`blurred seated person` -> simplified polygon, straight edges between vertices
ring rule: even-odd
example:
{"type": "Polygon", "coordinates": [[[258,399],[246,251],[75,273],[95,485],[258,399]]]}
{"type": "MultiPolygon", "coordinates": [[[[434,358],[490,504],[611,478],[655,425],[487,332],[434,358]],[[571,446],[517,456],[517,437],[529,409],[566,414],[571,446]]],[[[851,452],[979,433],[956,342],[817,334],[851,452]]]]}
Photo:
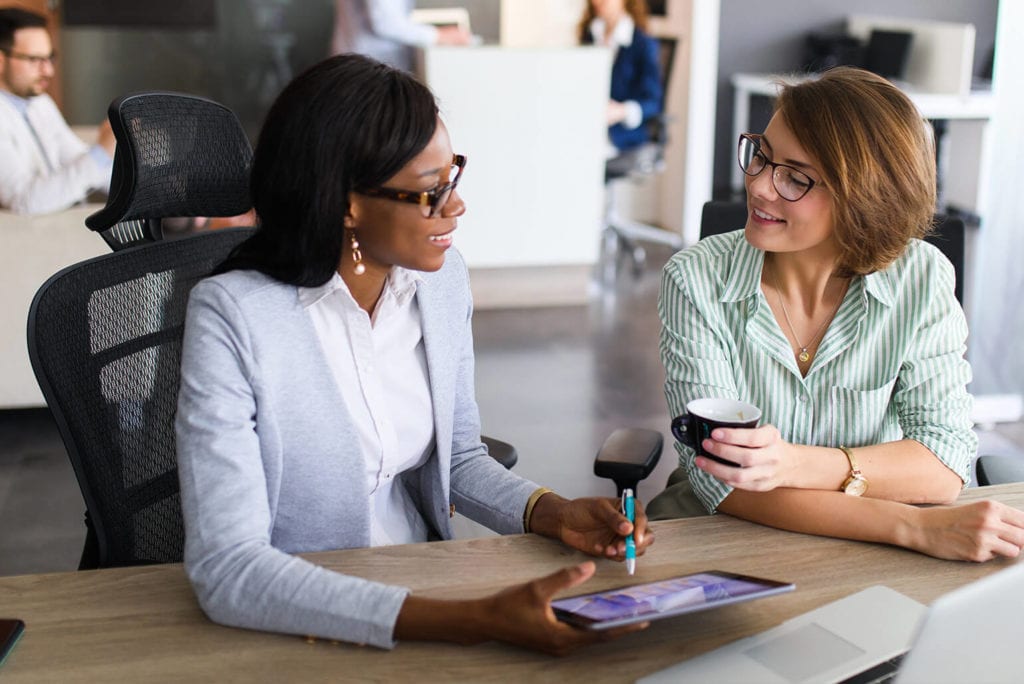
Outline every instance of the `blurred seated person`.
{"type": "Polygon", "coordinates": [[[825,72],[819,79],[782,87],[774,114],[763,134],[743,134],[738,143],[738,162],[745,175],[748,215],[744,229],[706,238],[674,256],[664,269],[658,309],[662,320],[661,353],[666,372],[665,393],[672,415],[681,415],[695,398],[716,397],[744,400],[762,409],[762,424],[755,428],[717,428],[700,445],[727,466],[677,442],[681,466],[647,508],[652,519],[719,512],[785,530],[901,546],[939,558],[975,561],[1018,556],[1024,543],[1024,512],[991,500],[951,506],[969,481],[978,441],[970,418],[970,367],[965,355],[968,331],[964,313],[954,294],[955,269],[936,247],[921,239],[931,229],[935,204],[935,160],[930,127],[905,94],[882,77],[846,66],[825,72]]]}
{"type": "Polygon", "coordinates": [[[186,234],[209,230],[239,227],[252,227],[256,225],[255,211],[251,209],[247,212],[235,216],[225,217],[173,217],[161,219],[161,226],[164,231],[174,234],[186,234]]]}
{"type": "Polygon", "coordinates": [[[410,15],[415,6],[415,0],[335,0],[335,24],[330,54],[357,53],[371,57],[397,68],[412,71],[414,67],[414,48],[435,45],[469,45],[473,38],[464,28],[454,26],[435,27],[411,21],[410,15]]]}
{"type": "MultiPolygon", "coordinates": [[[[359,55],[345,53],[316,65],[289,84],[270,108],[255,151],[250,181],[258,228],[190,295],[185,326],[176,430],[182,508],[186,534],[184,565],[203,609],[214,621],[239,627],[314,636],[388,648],[401,639],[440,640],[469,644],[492,639],[557,653],[632,630],[603,635],[557,622],[549,605],[552,595],[579,585],[596,571],[588,561],[485,598],[436,600],[410,594],[409,590],[325,569],[297,555],[308,552],[450,539],[455,510],[500,533],[539,533],[595,556],[623,561],[631,525],[612,497],[567,500],[509,471],[490,456],[481,440],[473,377],[472,302],[466,265],[453,245],[453,235],[466,206],[456,188],[467,163],[455,153],[431,92],[407,73],[359,55]]],[[[635,527],[638,553],[652,542],[644,513],[638,510],[635,527]]]]}
{"type": "Polygon", "coordinates": [[[579,26],[579,42],[584,45],[605,45],[615,50],[611,79],[611,96],[606,110],[610,141],[617,151],[624,151],[649,141],[650,137],[645,123],[662,112],[663,91],[657,41],[646,33],[648,9],[645,0],[589,0],[579,26]]]}
{"type": "Polygon", "coordinates": [[[0,207],[17,213],[34,214],[63,210],[85,199],[93,191],[106,192],[109,187],[115,141],[109,122],[100,123],[96,145],[88,146],[72,131],[46,91],[53,77],[55,56],[44,16],[16,8],[0,8],[0,207]]]}

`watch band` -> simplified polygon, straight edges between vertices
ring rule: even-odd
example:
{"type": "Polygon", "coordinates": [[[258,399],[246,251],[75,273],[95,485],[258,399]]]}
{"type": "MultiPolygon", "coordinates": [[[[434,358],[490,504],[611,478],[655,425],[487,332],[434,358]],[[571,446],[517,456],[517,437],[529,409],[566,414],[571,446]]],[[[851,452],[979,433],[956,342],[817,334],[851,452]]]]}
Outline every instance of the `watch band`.
{"type": "Polygon", "coordinates": [[[868,484],[866,479],[859,468],[859,465],[851,449],[842,445],[838,447],[848,459],[850,466],[850,474],[843,483],[841,489],[844,493],[855,496],[861,496],[867,489],[868,484]]]}

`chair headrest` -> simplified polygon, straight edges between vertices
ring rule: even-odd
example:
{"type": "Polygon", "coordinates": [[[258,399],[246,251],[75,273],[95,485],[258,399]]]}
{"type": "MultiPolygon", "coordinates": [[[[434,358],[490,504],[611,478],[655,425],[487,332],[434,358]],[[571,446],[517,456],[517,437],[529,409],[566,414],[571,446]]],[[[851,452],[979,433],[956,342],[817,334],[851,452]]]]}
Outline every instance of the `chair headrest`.
{"type": "Polygon", "coordinates": [[[209,99],[187,94],[168,92],[145,92],[127,95],[112,102],[107,113],[117,142],[109,196],[105,207],[86,219],[86,226],[100,233],[119,223],[138,220],[157,220],[170,217],[231,216],[242,214],[251,208],[249,177],[252,159],[252,147],[238,119],[231,110],[209,99]]]}

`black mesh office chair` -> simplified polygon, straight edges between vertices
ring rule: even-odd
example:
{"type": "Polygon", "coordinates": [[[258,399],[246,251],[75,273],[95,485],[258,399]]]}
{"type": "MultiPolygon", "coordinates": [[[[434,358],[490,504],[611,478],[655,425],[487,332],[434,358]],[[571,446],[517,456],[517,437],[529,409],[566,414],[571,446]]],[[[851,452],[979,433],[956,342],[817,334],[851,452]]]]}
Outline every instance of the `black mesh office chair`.
{"type": "Polygon", "coordinates": [[[611,280],[619,270],[623,258],[631,260],[633,275],[640,275],[646,258],[646,251],[641,243],[650,242],[667,245],[677,250],[683,247],[682,237],[677,233],[625,218],[619,214],[614,198],[614,182],[624,179],[646,177],[664,170],[664,156],[668,141],[668,124],[670,119],[665,112],[665,103],[676,50],[677,41],[673,38],[657,38],[662,80],[662,113],[646,122],[650,136],[649,142],[623,152],[606,163],[605,184],[605,205],[601,263],[605,280],[611,280]]]}
{"type": "Polygon", "coordinates": [[[173,241],[162,241],[161,221],[167,217],[234,216],[249,210],[248,175],[253,151],[234,113],[212,101],[188,95],[158,92],[129,95],[113,101],[108,112],[117,143],[107,206],[87,219],[87,227],[101,234],[115,253],[70,266],[49,279],[36,294],[29,313],[28,343],[32,367],[59,429],[85,500],[87,535],[80,568],[181,561],[184,536],[178,494],[174,431],[184,314],[189,291],[252,232],[244,228],[209,232],[173,241]]]}
{"type": "MultiPolygon", "coordinates": [[[[216,102],[185,94],[143,93],[117,99],[108,110],[117,142],[110,198],[104,208],[87,219],[88,228],[100,232],[115,252],[67,268],[50,278],[36,294],[29,313],[28,343],[32,367],[59,429],[85,500],[87,536],[80,569],[181,561],[183,555],[184,533],[179,497],[174,430],[185,310],[190,289],[253,232],[250,227],[213,231],[162,242],[161,220],[169,217],[236,216],[249,210],[248,177],[253,152],[235,115],[216,102]]],[[[511,444],[485,437],[491,455],[508,468],[518,457],[511,444]]]]}
{"type": "Polygon", "coordinates": [[[252,155],[251,145],[235,114],[220,104],[197,96],[165,92],[145,92],[118,98],[110,106],[108,114],[117,143],[109,195],[104,208],[87,218],[85,225],[101,234],[113,251],[163,239],[162,220],[175,217],[216,217],[241,215],[250,209],[248,181],[252,155]]]}
{"type": "MultiPolygon", "coordinates": [[[[960,216],[936,215],[934,230],[925,239],[940,249],[953,265],[956,278],[955,297],[963,305],[963,285],[965,269],[965,252],[966,236],[964,220],[960,216]]],[[[711,201],[703,206],[700,230],[700,238],[744,228],[746,222],[747,210],[745,202],[711,201]]],[[[1024,461],[1009,456],[995,455],[980,455],[976,461],[975,474],[977,483],[982,486],[1010,482],[1024,481],[1024,461]]]]}
{"type": "Polygon", "coordinates": [[[44,396],[57,424],[85,500],[87,537],[79,568],[90,568],[181,561],[184,538],[178,491],[174,429],[184,314],[190,288],[224,259],[230,250],[252,232],[247,229],[231,229],[119,251],[68,267],[49,279],[39,290],[30,308],[28,338],[31,362],[44,396]]]}

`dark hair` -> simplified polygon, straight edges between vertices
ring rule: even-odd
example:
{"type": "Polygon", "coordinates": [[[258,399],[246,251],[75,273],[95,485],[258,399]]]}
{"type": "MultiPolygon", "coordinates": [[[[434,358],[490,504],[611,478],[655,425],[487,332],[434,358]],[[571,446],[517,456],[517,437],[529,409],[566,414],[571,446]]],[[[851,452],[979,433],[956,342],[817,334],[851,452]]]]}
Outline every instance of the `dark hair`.
{"type": "Polygon", "coordinates": [[[47,21],[44,16],[25,10],[17,8],[1,8],[0,13],[0,50],[9,50],[13,47],[15,31],[26,28],[47,28],[47,21]]]}
{"type": "Polygon", "coordinates": [[[838,67],[825,72],[819,79],[783,87],[775,107],[806,152],[816,159],[826,187],[832,198],[834,233],[840,250],[839,271],[845,275],[864,274],[883,269],[902,254],[911,238],[923,238],[932,228],[937,183],[931,128],[905,94],[884,78],[855,67],[838,67]]]}
{"type": "Polygon", "coordinates": [[[258,226],[253,236],[239,246],[217,270],[255,269],[285,283],[315,287],[328,281],[339,265],[344,237],[343,221],[349,209],[348,193],[382,185],[425,148],[436,131],[438,108],[430,90],[405,72],[360,55],[346,54],[330,58],[308,69],[288,84],[269,110],[254,153],[250,185],[258,226]]]}

